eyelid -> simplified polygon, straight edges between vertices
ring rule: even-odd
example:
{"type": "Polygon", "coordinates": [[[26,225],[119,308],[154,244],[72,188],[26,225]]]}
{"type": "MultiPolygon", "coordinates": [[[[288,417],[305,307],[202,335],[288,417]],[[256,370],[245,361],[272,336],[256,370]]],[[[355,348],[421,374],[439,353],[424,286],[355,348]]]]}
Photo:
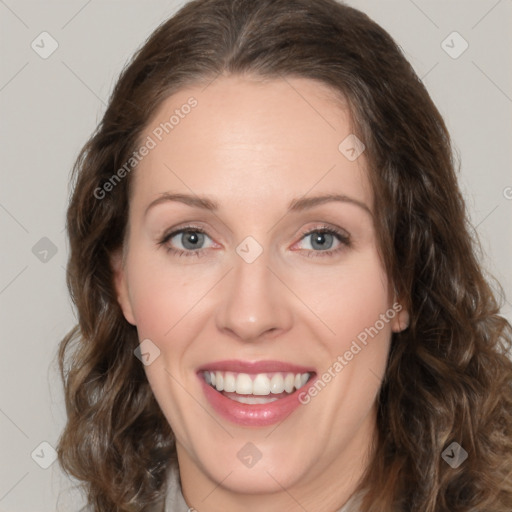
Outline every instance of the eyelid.
{"type": "Polygon", "coordinates": [[[301,238],[306,235],[317,232],[330,232],[334,233],[342,238],[347,240],[347,241],[351,239],[349,232],[342,228],[336,227],[326,223],[321,222],[314,226],[305,229],[300,232],[299,235],[301,238]]]}

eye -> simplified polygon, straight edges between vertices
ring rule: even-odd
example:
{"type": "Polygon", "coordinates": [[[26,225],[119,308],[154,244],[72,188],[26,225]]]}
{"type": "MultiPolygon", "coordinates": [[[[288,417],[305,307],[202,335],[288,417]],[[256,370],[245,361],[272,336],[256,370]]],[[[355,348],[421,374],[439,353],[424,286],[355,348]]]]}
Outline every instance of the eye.
{"type": "Polygon", "coordinates": [[[328,256],[343,250],[346,246],[350,246],[350,237],[347,233],[337,229],[326,226],[323,226],[301,233],[301,240],[309,240],[309,246],[304,249],[309,252],[308,256],[312,257],[319,256],[328,256]],[[332,248],[337,241],[337,248],[332,248]]]}
{"type": "MultiPolygon", "coordinates": [[[[350,237],[347,232],[326,226],[321,226],[301,233],[301,241],[306,240],[310,237],[309,247],[301,249],[308,253],[308,257],[325,256],[329,256],[339,252],[350,245],[350,237]],[[337,248],[332,248],[337,241],[337,248]]],[[[168,253],[172,253],[178,256],[194,256],[199,257],[205,254],[204,250],[208,248],[203,246],[206,238],[211,239],[202,228],[191,226],[187,226],[174,231],[164,236],[157,244],[164,246],[168,253]]]]}
{"type": "Polygon", "coordinates": [[[209,238],[205,231],[200,228],[192,226],[186,226],[188,227],[181,228],[168,234],[164,235],[163,239],[158,244],[164,246],[169,253],[173,253],[180,256],[199,256],[203,255],[203,246],[206,237],[209,238]]]}

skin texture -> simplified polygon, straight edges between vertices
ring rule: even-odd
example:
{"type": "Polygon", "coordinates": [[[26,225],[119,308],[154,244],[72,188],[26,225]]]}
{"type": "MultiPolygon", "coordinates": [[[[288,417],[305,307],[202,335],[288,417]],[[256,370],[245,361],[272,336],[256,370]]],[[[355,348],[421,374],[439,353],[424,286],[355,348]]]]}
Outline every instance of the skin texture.
{"type": "Polygon", "coordinates": [[[327,86],[303,78],[263,81],[245,77],[220,77],[208,86],[185,88],[167,99],[146,128],[143,139],[193,95],[199,103],[140,163],[134,175],[124,259],[120,253],[112,258],[119,303],[128,322],[137,326],[140,341],[149,338],[160,350],[160,356],[145,369],[156,398],[175,433],[184,496],[189,506],[201,512],[259,511],[336,510],[348,500],[364,470],[376,427],[376,398],[385,368],[392,333],[407,326],[407,313],[403,308],[309,403],[298,408],[279,424],[260,428],[239,426],[218,416],[204,397],[196,371],[203,364],[228,358],[250,361],[275,360],[314,367],[319,375],[328,370],[364,329],[373,325],[397,301],[379,257],[372,217],[373,194],[366,174],[364,153],[352,163],[337,148],[351,132],[349,115],[327,86]],[[164,235],[190,224],[206,230],[200,257],[168,253],[165,247],[186,250],[181,233],[159,246],[164,235]],[[219,203],[219,209],[214,212],[167,200],[145,211],[150,203],[167,191],[206,196],[219,203]],[[291,200],[330,193],[342,194],[365,204],[370,211],[350,202],[330,202],[297,212],[286,212],[291,200]],[[301,233],[326,226],[337,228],[349,236],[349,246],[327,234],[325,248],[339,251],[328,256],[313,246],[315,236],[301,233]],[[235,249],[249,235],[263,247],[263,253],[252,263],[245,262],[235,249]],[[258,463],[249,469],[237,457],[238,450],[251,441],[262,454],[258,463]]]}

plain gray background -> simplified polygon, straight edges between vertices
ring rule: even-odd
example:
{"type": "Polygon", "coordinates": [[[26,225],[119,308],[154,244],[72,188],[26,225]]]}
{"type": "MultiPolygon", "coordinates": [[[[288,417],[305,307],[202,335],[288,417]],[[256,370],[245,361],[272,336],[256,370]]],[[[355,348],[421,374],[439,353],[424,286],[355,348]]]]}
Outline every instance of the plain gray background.
{"type": "MultiPolygon", "coordinates": [[[[55,447],[65,419],[61,384],[56,370],[55,357],[59,341],[75,322],[65,284],[67,245],[63,228],[68,196],[68,178],[75,157],[101,118],[113,84],[126,61],[156,27],[185,2],[80,0],[76,1],[40,1],[0,0],[0,121],[1,161],[0,216],[2,244],[0,267],[0,307],[2,326],[0,369],[1,380],[0,397],[0,512],[41,512],[79,510],[82,501],[55,461],[46,470],[39,466],[51,463],[51,445],[55,447]],[[44,60],[31,46],[32,42],[50,50],[51,40],[40,34],[46,30],[59,45],[55,52],[44,60]]],[[[483,265],[501,282],[509,299],[502,313],[512,321],[512,228],[512,137],[511,0],[436,1],[430,0],[352,0],[347,3],[366,12],[395,38],[421,77],[447,123],[461,161],[460,183],[486,253],[483,265]],[[458,56],[467,41],[468,49],[458,56]]]]}

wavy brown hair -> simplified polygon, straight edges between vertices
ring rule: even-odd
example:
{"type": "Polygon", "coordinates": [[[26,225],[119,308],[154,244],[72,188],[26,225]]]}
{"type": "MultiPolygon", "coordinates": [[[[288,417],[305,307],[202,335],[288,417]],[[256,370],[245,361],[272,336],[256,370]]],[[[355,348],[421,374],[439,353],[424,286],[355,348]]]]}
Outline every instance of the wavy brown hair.
{"type": "Polygon", "coordinates": [[[457,182],[455,161],[446,125],[424,86],[390,35],[360,11],[331,0],[196,0],[189,3],[153,33],[122,72],[100,124],[79,155],[74,168],[74,187],[67,215],[67,232],[71,245],[66,281],[78,313],[78,325],[60,342],[59,361],[64,384],[68,420],[58,444],[59,461],[65,471],[83,482],[89,503],[97,511],[140,511],[164,498],[167,469],[177,459],[172,430],[156,402],[140,362],[132,353],[138,344],[137,330],[125,320],[116,298],[109,256],[124,245],[131,184],[130,174],[99,201],[95,194],[130,157],[154,112],[168,96],[189,85],[207,84],[220,75],[246,75],[262,79],[310,78],[326,84],[347,100],[357,136],[365,142],[369,175],[374,191],[376,232],[388,276],[411,313],[409,329],[393,335],[386,374],[379,394],[378,431],[372,458],[358,489],[366,491],[362,507],[365,512],[510,512],[512,508],[512,363],[507,354],[511,347],[512,327],[499,313],[498,296],[481,270],[479,240],[471,227],[457,182]],[[455,440],[470,454],[467,460],[455,470],[441,458],[442,451],[455,440]]]}

